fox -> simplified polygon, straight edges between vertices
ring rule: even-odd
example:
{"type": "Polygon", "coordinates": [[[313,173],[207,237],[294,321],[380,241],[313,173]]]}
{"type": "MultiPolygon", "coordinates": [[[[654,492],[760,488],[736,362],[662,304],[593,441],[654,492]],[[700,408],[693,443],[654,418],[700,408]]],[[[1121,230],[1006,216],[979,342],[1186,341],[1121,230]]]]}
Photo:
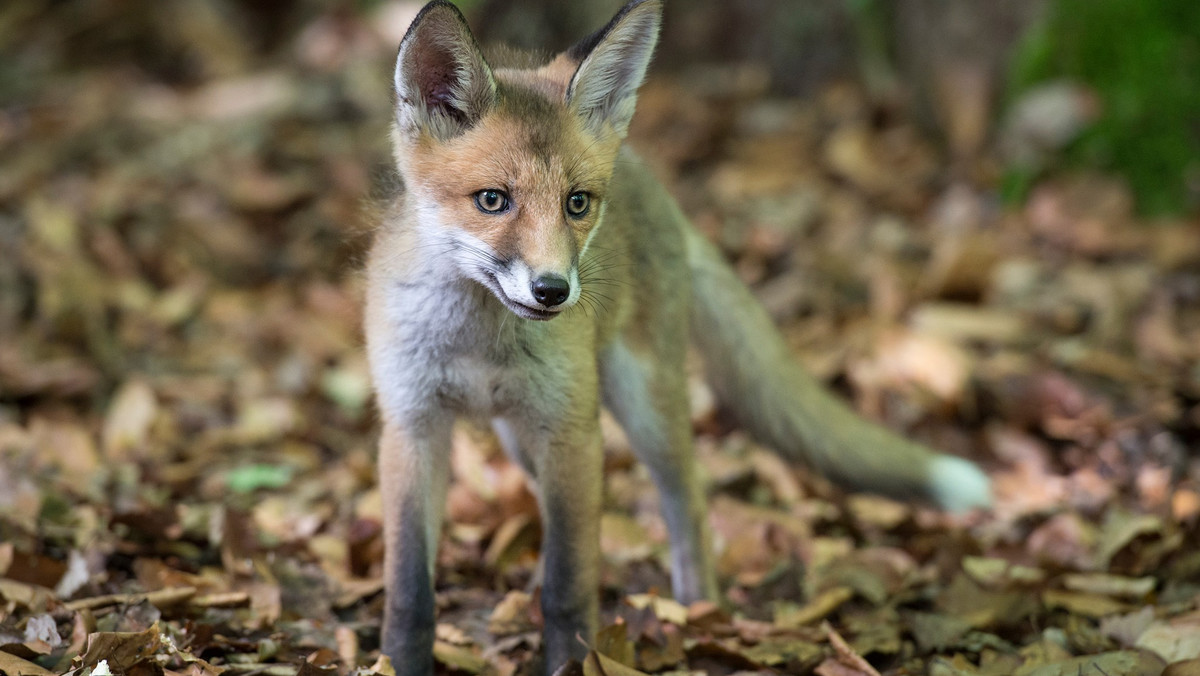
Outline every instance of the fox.
{"type": "Polygon", "coordinates": [[[400,188],[388,201],[366,260],[365,345],[381,424],[377,474],[384,506],[384,603],[381,648],[403,676],[432,674],[435,619],[434,568],[447,490],[452,428],[460,417],[490,423],[503,450],[532,480],[544,533],[539,564],[545,673],[585,656],[597,629],[603,465],[600,420],[602,406],[618,421],[658,490],[669,541],[672,594],[682,603],[718,599],[702,480],[695,461],[685,362],[689,342],[701,353],[714,394],[742,428],[789,460],[804,462],[839,483],[902,498],[925,499],[946,510],[964,511],[990,504],[989,479],[966,459],[940,454],[860,417],[799,364],[765,311],[712,244],[690,225],[681,208],[626,143],[639,89],[645,78],[662,24],[663,0],[631,0],[607,25],[560,54],[538,60],[485,58],[461,12],[447,0],[432,0],[416,15],[399,46],[394,73],[393,157],[400,188]]]}

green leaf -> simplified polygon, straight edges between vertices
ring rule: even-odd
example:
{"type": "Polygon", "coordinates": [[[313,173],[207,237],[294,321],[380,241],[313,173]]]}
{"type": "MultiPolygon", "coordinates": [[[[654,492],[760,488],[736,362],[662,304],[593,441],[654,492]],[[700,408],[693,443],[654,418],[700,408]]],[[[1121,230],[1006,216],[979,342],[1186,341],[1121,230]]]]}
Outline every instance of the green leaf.
{"type": "Polygon", "coordinates": [[[289,483],[296,468],[285,465],[273,465],[257,463],[240,467],[233,470],[228,474],[226,482],[229,489],[237,493],[248,493],[263,488],[281,488],[289,483]]]}

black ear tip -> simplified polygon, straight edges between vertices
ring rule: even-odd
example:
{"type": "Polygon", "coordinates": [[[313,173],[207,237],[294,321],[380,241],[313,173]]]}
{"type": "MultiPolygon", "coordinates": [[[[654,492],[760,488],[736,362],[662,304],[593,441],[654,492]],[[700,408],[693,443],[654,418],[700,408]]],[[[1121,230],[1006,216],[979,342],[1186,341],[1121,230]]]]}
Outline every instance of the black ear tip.
{"type": "Polygon", "coordinates": [[[631,0],[620,9],[605,26],[580,41],[567,50],[567,55],[576,62],[580,62],[589,55],[594,48],[626,17],[633,12],[643,6],[648,5],[652,6],[658,16],[661,17],[663,6],[662,0],[631,0]]]}
{"type": "Polygon", "coordinates": [[[411,22],[401,42],[401,44],[411,36],[416,28],[432,15],[443,14],[448,12],[450,17],[465,26],[467,25],[466,19],[459,8],[453,3],[448,0],[431,0],[420,10],[411,22]]]}
{"type": "Polygon", "coordinates": [[[649,6],[661,13],[663,10],[664,4],[663,0],[631,0],[631,2],[627,3],[621,12],[623,14],[643,6],[649,6]]]}
{"type": "Polygon", "coordinates": [[[446,10],[451,11],[457,16],[462,17],[462,13],[458,6],[448,0],[432,0],[422,8],[421,13],[439,8],[445,8],[446,10]]]}

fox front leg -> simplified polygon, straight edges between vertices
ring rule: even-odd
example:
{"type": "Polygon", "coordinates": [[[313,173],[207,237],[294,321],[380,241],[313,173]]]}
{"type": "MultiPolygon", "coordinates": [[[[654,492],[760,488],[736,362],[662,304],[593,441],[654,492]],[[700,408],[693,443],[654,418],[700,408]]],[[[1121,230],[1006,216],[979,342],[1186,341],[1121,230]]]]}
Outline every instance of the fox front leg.
{"type": "Polygon", "coordinates": [[[600,436],[598,428],[579,443],[552,451],[537,468],[541,485],[541,513],[544,531],[542,608],[545,621],[544,638],[547,674],[551,673],[570,658],[582,660],[597,631],[598,617],[599,549],[603,460],[600,436]]]}
{"type": "Polygon", "coordinates": [[[543,531],[541,558],[542,589],[541,602],[545,625],[543,638],[546,674],[551,674],[569,659],[582,660],[586,655],[588,643],[593,642],[598,622],[599,546],[603,460],[597,408],[592,406],[589,412],[564,412],[565,419],[550,423],[532,418],[499,420],[496,425],[507,451],[521,462],[536,480],[543,531]]]}
{"type": "Polygon", "coordinates": [[[381,651],[391,658],[399,676],[430,676],[433,671],[433,649],[435,622],[433,575],[447,486],[451,420],[440,421],[410,429],[393,423],[385,423],[379,451],[379,479],[383,503],[385,551],[384,561],[385,603],[381,651]]]}

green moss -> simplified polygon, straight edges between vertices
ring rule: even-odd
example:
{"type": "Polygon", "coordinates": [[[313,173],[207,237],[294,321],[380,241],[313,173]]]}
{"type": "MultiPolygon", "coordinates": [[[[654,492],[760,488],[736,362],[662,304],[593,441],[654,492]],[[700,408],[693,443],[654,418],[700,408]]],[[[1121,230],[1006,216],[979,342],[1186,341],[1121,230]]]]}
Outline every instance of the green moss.
{"type": "Polygon", "coordinates": [[[1200,175],[1200,3],[1195,0],[1053,0],[1045,20],[1028,33],[1012,64],[1010,90],[1014,96],[1034,84],[1062,77],[1086,84],[1097,92],[1104,107],[1102,118],[1068,150],[1068,160],[1076,165],[1119,171],[1127,178],[1137,197],[1140,210],[1149,213],[1178,212],[1198,207],[1194,184],[1200,175]]]}

